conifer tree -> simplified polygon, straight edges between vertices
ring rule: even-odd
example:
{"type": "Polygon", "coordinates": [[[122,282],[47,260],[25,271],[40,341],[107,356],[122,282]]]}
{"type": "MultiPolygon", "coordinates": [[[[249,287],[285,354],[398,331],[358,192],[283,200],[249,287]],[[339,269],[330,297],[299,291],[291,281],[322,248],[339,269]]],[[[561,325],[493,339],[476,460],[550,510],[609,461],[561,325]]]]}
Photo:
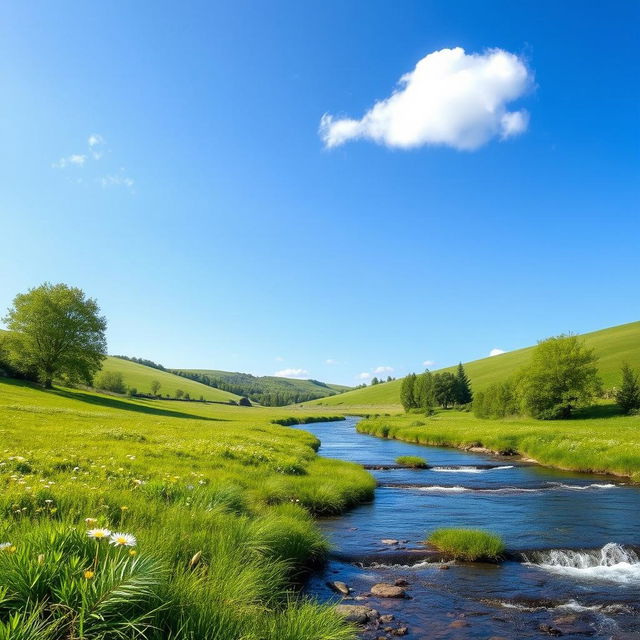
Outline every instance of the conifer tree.
{"type": "Polygon", "coordinates": [[[472,402],[473,396],[469,379],[461,362],[459,364],[456,373],[456,383],[455,400],[457,405],[464,405],[472,402]]]}

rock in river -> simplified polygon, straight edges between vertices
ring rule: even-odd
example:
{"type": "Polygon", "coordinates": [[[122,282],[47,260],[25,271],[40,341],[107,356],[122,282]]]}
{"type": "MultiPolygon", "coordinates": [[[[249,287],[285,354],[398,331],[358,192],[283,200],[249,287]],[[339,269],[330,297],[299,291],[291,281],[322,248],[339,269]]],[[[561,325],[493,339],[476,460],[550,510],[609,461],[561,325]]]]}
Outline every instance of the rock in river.
{"type": "Polygon", "coordinates": [[[396,539],[382,539],[381,542],[382,544],[389,545],[395,545],[399,544],[399,541],[396,539]]]}
{"type": "Polygon", "coordinates": [[[341,581],[333,581],[326,584],[333,590],[341,594],[346,596],[350,593],[350,589],[347,584],[341,581]]]}
{"type": "Polygon", "coordinates": [[[384,598],[405,598],[405,590],[401,587],[395,585],[384,583],[377,583],[371,588],[371,592],[373,596],[384,598]]]}
{"type": "Polygon", "coordinates": [[[346,621],[358,624],[365,624],[378,618],[378,613],[376,610],[364,605],[347,605],[341,604],[336,606],[335,607],[335,611],[344,617],[346,621]]]}

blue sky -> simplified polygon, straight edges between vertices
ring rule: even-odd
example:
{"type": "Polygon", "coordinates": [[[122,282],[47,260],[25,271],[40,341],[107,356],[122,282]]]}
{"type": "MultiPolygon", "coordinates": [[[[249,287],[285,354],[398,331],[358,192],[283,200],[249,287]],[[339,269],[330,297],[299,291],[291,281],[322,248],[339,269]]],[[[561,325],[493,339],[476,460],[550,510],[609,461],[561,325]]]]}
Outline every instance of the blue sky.
{"type": "MultiPolygon", "coordinates": [[[[354,384],[380,366],[393,375],[483,357],[493,348],[511,350],[563,331],[584,332],[639,319],[640,314],[639,123],[637,41],[640,7],[637,2],[284,2],[92,3],[5,2],[0,9],[0,215],[1,219],[0,308],[7,308],[16,293],[45,281],[74,283],[97,299],[109,322],[109,351],[150,358],[169,366],[218,368],[265,374],[296,369],[301,376],[354,384]],[[435,94],[428,79],[404,111],[387,104],[380,121],[359,121],[376,102],[390,97],[400,79],[429,54],[458,47],[474,78],[494,48],[512,56],[506,62],[527,75],[512,97],[496,103],[504,112],[525,114],[513,134],[504,135],[503,121],[477,121],[473,101],[424,106],[421,96],[435,94]],[[319,130],[324,113],[358,131],[328,148],[319,130]],[[414,123],[421,131],[410,129],[400,145],[391,125],[414,123]],[[469,150],[469,117],[485,140],[469,150]]],[[[496,98],[483,79],[474,97],[496,98]]]]}

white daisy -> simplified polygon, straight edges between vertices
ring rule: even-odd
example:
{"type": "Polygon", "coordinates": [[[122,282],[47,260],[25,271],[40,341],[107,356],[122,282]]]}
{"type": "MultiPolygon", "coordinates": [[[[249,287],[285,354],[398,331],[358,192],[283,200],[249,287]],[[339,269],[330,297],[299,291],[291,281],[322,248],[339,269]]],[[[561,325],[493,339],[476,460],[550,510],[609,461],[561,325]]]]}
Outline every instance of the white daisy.
{"type": "Polygon", "coordinates": [[[8,549],[12,547],[12,543],[10,542],[3,542],[5,543],[0,543],[0,551],[2,551],[8,549]]]}
{"type": "Polygon", "coordinates": [[[103,528],[97,528],[87,531],[88,537],[93,538],[97,540],[105,539],[111,535],[111,531],[107,529],[103,528]]]}
{"type": "Polygon", "coordinates": [[[116,532],[111,534],[110,540],[110,544],[115,546],[126,547],[132,547],[136,546],[137,542],[136,537],[131,534],[123,533],[116,532]]]}

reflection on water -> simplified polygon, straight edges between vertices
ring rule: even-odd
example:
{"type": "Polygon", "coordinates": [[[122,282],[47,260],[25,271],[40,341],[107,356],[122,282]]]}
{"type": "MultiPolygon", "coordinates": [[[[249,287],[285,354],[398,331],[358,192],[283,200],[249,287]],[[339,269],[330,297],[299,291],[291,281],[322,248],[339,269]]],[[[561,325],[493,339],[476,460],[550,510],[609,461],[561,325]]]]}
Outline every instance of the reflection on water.
{"type": "MultiPolygon", "coordinates": [[[[539,637],[551,629],[568,638],[640,638],[640,561],[629,545],[640,544],[640,489],[605,477],[558,471],[510,461],[490,469],[478,469],[475,465],[497,464],[492,456],[449,449],[420,446],[356,433],[356,418],[341,422],[319,423],[303,426],[322,440],[321,455],[373,465],[391,464],[399,455],[422,455],[434,468],[422,470],[394,469],[373,471],[379,483],[375,500],[342,516],[321,521],[321,525],[337,550],[355,556],[419,546],[432,530],[441,526],[474,527],[492,530],[502,535],[510,550],[532,550],[526,563],[508,562],[498,565],[451,563],[446,571],[435,563],[421,563],[415,566],[380,566],[363,569],[333,560],[323,574],[312,577],[308,589],[322,599],[337,598],[325,583],[329,580],[344,580],[353,588],[353,595],[366,594],[374,583],[407,579],[410,599],[395,601],[367,597],[362,602],[384,613],[390,612],[409,629],[408,638],[442,638],[539,637]],[[398,539],[398,545],[382,544],[382,539],[398,539]]],[[[373,638],[392,633],[382,627],[365,633],[373,638]]]]}

